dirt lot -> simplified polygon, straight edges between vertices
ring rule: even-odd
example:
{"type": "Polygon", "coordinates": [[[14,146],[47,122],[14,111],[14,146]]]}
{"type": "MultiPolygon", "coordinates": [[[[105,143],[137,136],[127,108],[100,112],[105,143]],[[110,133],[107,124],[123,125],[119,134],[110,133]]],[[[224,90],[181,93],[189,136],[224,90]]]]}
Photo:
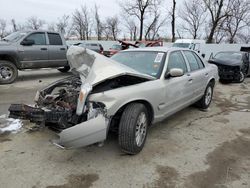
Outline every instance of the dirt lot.
{"type": "MultiPolygon", "coordinates": [[[[208,111],[204,112],[192,107],[187,108],[161,123],[151,128],[143,151],[135,156],[124,155],[119,149],[116,135],[110,135],[103,147],[91,146],[75,150],[62,150],[51,144],[50,140],[54,139],[55,135],[47,129],[37,132],[29,132],[25,127],[30,125],[25,121],[20,133],[0,135],[0,188],[30,187],[35,188],[45,187],[49,188],[92,187],[138,187],[149,188],[153,187],[182,188],[232,188],[250,188],[250,77],[244,83],[240,84],[217,85],[213,102],[208,111]]],[[[6,114],[10,103],[26,103],[31,104],[37,89],[41,88],[52,81],[70,74],[62,74],[54,70],[43,70],[41,71],[30,71],[22,73],[18,81],[11,85],[0,86],[0,115],[6,114]]]]}

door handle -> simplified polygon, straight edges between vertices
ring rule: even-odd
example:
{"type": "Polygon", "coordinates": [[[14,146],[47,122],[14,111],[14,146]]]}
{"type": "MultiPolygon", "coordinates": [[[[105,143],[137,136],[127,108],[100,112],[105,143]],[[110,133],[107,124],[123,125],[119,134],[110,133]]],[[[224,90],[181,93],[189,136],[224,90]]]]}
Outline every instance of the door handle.
{"type": "Polygon", "coordinates": [[[41,48],[41,50],[47,50],[47,48],[41,48]]]}
{"type": "Polygon", "coordinates": [[[65,50],[65,48],[60,48],[60,50],[65,50]]]}
{"type": "Polygon", "coordinates": [[[205,73],[206,78],[208,75],[208,73],[205,73]]]}
{"type": "Polygon", "coordinates": [[[193,80],[192,78],[187,81],[191,82],[193,81],[193,80]]]}

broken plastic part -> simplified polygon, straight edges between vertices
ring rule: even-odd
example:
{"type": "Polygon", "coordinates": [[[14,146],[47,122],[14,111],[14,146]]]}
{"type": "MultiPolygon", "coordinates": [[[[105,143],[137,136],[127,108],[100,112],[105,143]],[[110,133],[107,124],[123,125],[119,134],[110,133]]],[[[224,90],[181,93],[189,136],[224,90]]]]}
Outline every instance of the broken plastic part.
{"type": "Polygon", "coordinates": [[[53,141],[54,144],[61,147],[62,148],[76,148],[85,146],[104,141],[106,139],[107,133],[108,124],[109,120],[105,118],[103,114],[99,113],[95,118],[89,120],[64,130],[59,134],[60,138],[59,140],[53,141]]]}

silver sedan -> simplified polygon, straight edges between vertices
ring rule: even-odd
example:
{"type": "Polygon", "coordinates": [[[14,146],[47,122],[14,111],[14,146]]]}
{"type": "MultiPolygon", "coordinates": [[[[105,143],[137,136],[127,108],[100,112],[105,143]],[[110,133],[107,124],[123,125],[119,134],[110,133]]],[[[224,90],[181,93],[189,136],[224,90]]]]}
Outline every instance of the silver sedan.
{"type": "Polygon", "coordinates": [[[180,110],[193,104],[202,109],[208,108],[212,99],[214,86],[218,78],[218,71],[216,66],[205,62],[193,51],[187,49],[158,47],[127,50],[118,53],[110,59],[103,56],[90,50],[73,46],[68,51],[67,55],[71,69],[75,76],[61,80],[53,84],[38,92],[35,99],[36,103],[36,107],[17,105],[13,105],[9,108],[11,117],[29,119],[39,124],[44,124],[57,131],[60,138],[53,143],[64,148],[73,148],[80,147],[104,141],[110,130],[117,130],[119,145],[124,152],[131,154],[136,154],[140,152],[144,146],[146,140],[148,129],[151,125],[163,120],[180,110]]]}

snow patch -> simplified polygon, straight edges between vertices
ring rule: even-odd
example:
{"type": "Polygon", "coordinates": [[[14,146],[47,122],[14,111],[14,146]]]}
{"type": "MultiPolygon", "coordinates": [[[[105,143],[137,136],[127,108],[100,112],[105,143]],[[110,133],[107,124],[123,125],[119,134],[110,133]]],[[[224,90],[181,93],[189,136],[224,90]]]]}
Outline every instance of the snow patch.
{"type": "Polygon", "coordinates": [[[22,125],[23,125],[21,120],[18,119],[8,118],[7,115],[1,115],[0,118],[0,134],[5,132],[9,132],[16,133],[21,129],[22,125]]]}

